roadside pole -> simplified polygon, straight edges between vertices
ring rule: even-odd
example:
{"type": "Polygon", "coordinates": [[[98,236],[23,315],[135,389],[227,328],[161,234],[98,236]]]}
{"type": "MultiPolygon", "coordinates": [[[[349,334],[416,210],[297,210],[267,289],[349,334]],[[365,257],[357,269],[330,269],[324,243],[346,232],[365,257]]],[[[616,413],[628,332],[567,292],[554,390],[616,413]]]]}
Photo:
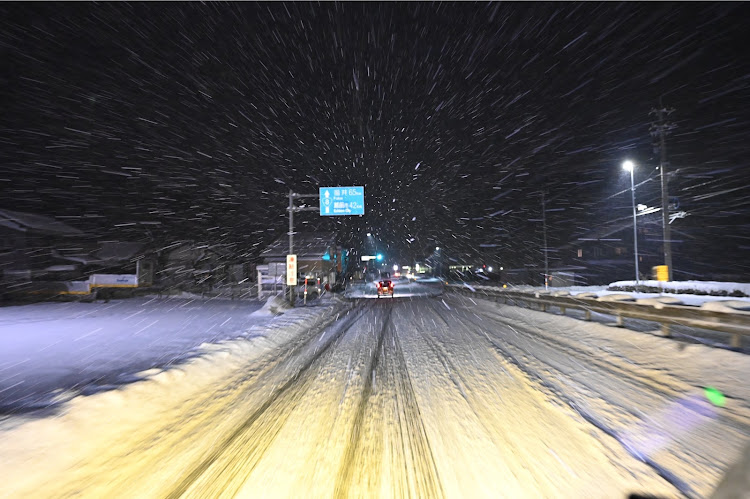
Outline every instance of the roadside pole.
{"type": "MultiPolygon", "coordinates": [[[[294,207],[294,199],[303,198],[318,198],[320,194],[303,194],[295,193],[290,189],[288,196],[289,196],[289,204],[287,209],[289,214],[289,249],[288,256],[294,256],[294,212],[311,211],[319,211],[319,207],[294,207]]],[[[292,280],[287,271],[287,298],[292,306],[294,304],[296,297],[296,274],[292,280]]],[[[294,267],[296,272],[296,262],[294,267]]],[[[289,268],[288,263],[286,268],[289,268]]],[[[296,261],[296,257],[293,259],[296,261]]]]}
{"type": "MultiPolygon", "coordinates": [[[[294,252],[294,212],[311,211],[319,212],[321,216],[339,216],[364,215],[364,186],[352,186],[350,187],[321,187],[318,194],[298,194],[289,189],[289,203],[287,209],[289,213],[289,251],[287,255],[287,290],[289,302],[294,305],[296,290],[296,273],[298,260],[294,252]],[[293,200],[297,198],[317,198],[322,200],[316,208],[312,206],[295,207],[293,200]],[[291,263],[293,263],[294,276],[290,276],[291,263]]],[[[320,295],[320,282],[318,278],[318,295],[320,295]]]]}
{"type": "Polygon", "coordinates": [[[669,281],[673,281],[673,269],[669,207],[668,184],[666,142],[666,133],[674,128],[674,124],[669,122],[665,121],[665,116],[670,114],[675,110],[664,108],[661,97],[659,97],[659,109],[654,109],[649,113],[657,116],[658,123],[652,124],[651,129],[652,136],[658,136],[658,147],[660,156],[661,203],[663,238],[663,252],[664,264],[667,268],[669,281]]]}
{"type": "Polygon", "coordinates": [[[549,289],[548,288],[549,282],[549,273],[548,254],[547,241],[546,218],[546,209],[545,194],[544,189],[541,194],[542,202],[542,219],[543,225],[544,263],[544,280],[545,290],[549,289]]]}
{"type": "MultiPolygon", "coordinates": [[[[294,208],[293,201],[294,193],[290,188],[289,195],[289,233],[288,231],[289,239],[289,248],[288,255],[294,255],[293,246],[293,224],[294,208]]],[[[292,306],[294,305],[295,297],[295,287],[297,286],[291,285],[293,286],[287,285],[288,298],[292,306]]]]}

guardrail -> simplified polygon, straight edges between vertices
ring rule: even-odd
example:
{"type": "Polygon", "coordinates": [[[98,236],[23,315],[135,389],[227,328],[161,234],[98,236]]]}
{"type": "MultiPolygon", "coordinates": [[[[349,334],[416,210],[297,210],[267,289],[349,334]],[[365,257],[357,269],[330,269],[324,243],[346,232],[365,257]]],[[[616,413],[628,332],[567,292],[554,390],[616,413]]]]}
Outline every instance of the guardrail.
{"type": "Polygon", "coordinates": [[[615,316],[619,326],[623,326],[623,318],[639,319],[660,323],[663,336],[671,337],[670,325],[681,325],[723,332],[731,335],[731,348],[741,349],[742,336],[750,336],[750,312],[738,310],[731,311],[712,310],[708,308],[665,303],[660,302],[656,299],[647,299],[637,300],[632,297],[618,299],[618,295],[609,295],[598,298],[593,293],[565,296],[556,296],[539,292],[522,292],[484,286],[470,287],[458,284],[446,284],[446,288],[458,293],[475,296],[482,295],[493,300],[514,304],[520,302],[538,306],[542,312],[551,307],[558,308],[564,315],[567,309],[575,309],[584,311],[586,320],[590,320],[592,312],[615,316]]]}

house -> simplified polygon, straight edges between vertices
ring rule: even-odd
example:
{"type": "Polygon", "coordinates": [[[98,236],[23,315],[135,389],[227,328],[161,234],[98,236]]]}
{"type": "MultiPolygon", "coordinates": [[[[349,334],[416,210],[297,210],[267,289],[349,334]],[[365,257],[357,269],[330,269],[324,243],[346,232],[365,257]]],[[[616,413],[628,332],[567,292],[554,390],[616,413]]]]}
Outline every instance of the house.
{"type": "MultiPolygon", "coordinates": [[[[633,280],[635,276],[635,262],[632,218],[627,217],[609,223],[581,235],[555,250],[555,266],[577,269],[575,284],[591,285],[604,284],[620,280],[633,280]]],[[[637,221],[638,237],[638,254],[640,278],[644,279],[651,278],[652,268],[663,263],[662,232],[661,218],[658,214],[639,216],[637,221]]],[[[679,244],[673,241],[673,248],[679,248],[679,244]]]]}
{"type": "Polygon", "coordinates": [[[176,288],[194,291],[210,291],[214,286],[223,284],[234,278],[241,279],[236,268],[231,251],[224,245],[219,244],[215,245],[194,241],[179,241],[161,250],[159,260],[160,264],[157,272],[159,284],[166,288],[176,288]]]}
{"type": "Polygon", "coordinates": [[[75,246],[85,237],[82,231],[49,217],[4,209],[0,209],[0,279],[4,288],[15,287],[37,280],[56,278],[61,275],[67,277],[78,273],[78,266],[59,260],[56,256],[56,247],[75,246]]]}
{"type": "MultiPolygon", "coordinates": [[[[305,277],[313,279],[321,278],[321,283],[328,283],[332,286],[346,272],[348,253],[336,243],[336,234],[332,232],[301,232],[294,235],[293,249],[298,261],[298,278],[303,281],[305,277]]],[[[260,253],[264,265],[286,262],[286,257],[289,252],[289,245],[288,236],[284,235],[276,240],[260,253]]]]}
{"type": "Polygon", "coordinates": [[[58,260],[76,265],[83,276],[89,276],[93,274],[137,274],[139,287],[147,287],[153,285],[155,261],[155,256],[145,243],[124,241],[98,241],[92,244],[82,245],[78,247],[54,249],[53,254],[58,260]]]}

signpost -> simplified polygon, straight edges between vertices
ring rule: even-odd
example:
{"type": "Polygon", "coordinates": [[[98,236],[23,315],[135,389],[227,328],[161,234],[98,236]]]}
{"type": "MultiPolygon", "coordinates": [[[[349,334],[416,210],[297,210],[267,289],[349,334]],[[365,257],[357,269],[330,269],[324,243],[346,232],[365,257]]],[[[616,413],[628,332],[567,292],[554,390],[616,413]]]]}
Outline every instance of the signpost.
{"type": "Polygon", "coordinates": [[[297,286],[297,255],[291,254],[286,256],[286,264],[287,286],[297,286]]]}
{"type": "Polygon", "coordinates": [[[323,187],[319,189],[320,205],[320,216],[364,215],[364,186],[351,186],[349,187],[323,187]]]}

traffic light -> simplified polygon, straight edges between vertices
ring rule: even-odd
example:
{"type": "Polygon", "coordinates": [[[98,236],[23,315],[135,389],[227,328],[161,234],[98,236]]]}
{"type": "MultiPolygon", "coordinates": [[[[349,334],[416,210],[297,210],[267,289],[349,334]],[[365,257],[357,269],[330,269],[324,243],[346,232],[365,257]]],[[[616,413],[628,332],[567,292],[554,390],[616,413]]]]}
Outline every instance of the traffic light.
{"type": "Polygon", "coordinates": [[[382,261],[383,259],[383,255],[379,253],[378,253],[376,257],[377,262],[378,261],[382,261]]]}

